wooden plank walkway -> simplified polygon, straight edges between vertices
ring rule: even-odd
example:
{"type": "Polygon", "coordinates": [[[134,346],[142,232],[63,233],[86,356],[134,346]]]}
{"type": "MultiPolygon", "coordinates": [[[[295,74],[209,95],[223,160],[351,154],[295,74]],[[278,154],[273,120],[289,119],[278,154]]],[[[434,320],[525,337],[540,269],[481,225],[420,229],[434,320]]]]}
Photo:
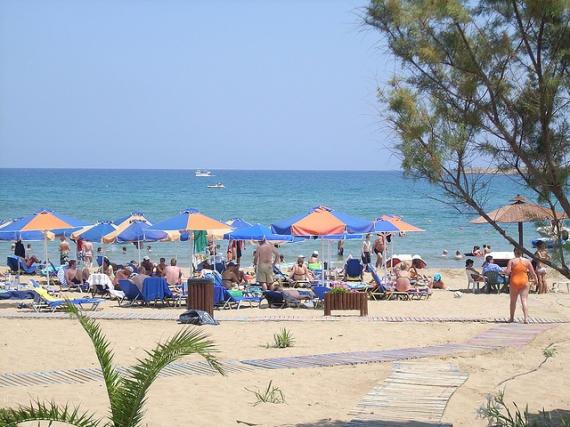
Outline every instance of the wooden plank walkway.
{"type": "MultiPolygon", "coordinates": [[[[336,322],[348,319],[361,322],[379,322],[400,323],[405,322],[432,323],[436,322],[449,323],[507,323],[508,317],[489,318],[469,317],[431,317],[403,316],[367,316],[363,317],[345,316],[324,316],[320,314],[312,316],[286,315],[271,314],[265,315],[253,315],[249,314],[241,316],[226,318],[215,316],[221,322],[295,322],[318,321],[332,321],[336,322]]],[[[97,311],[93,312],[89,311],[82,312],[89,318],[100,320],[147,320],[176,321],[182,311],[167,309],[161,310],[157,308],[157,311],[145,312],[127,311],[123,312],[97,311]]],[[[11,319],[71,319],[68,314],[61,312],[54,313],[42,312],[19,311],[15,312],[0,313],[0,318],[11,319]]],[[[529,324],[553,324],[570,323],[570,319],[565,319],[530,317],[529,324]]],[[[517,318],[516,322],[522,322],[522,318],[517,318]]]]}
{"type": "MultiPolygon", "coordinates": [[[[506,347],[519,347],[528,343],[537,335],[554,325],[535,325],[505,324],[495,326],[464,343],[455,343],[409,348],[369,351],[345,352],[275,358],[240,360],[228,360],[222,361],[223,366],[227,373],[246,372],[255,370],[292,369],[343,366],[372,363],[386,362],[452,355],[470,352],[490,351],[506,347]]],[[[39,372],[4,373],[0,375],[0,387],[25,386],[52,384],[68,384],[102,380],[101,370],[95,367],[86,369],[69,369],[39,372]]],[[[162,372],[161,376],[165,377],[180,375],[214,375],[215,371],[204,361],[175,362],[162,372]]],[[[121,372],[125,372],[126,368],[120,368],[121,372]]]]}
{"type": "Polygon", "coordinates": [[[418,426],[440,426],[443,415],[448,402],[455,390],[467,380],[469,374],[459,371],[458,367],[449,363],[433,363],[425,362],[397,362],[393,364],[393,371],[391,375],[365,395],[350,413],[353,418],[345,427],[374,427],[403,426],[409,427],[418,426]]]}

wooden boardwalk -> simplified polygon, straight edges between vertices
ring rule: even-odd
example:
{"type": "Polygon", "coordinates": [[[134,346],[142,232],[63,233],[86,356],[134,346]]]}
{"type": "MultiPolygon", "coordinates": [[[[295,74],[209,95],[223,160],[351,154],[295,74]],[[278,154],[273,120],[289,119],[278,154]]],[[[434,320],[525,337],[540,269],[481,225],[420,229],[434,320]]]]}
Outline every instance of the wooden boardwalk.
{"type": "MultiPolygon", "coordinates": [[[[442,356],[457,355],[464,353],[490,351],[506,347],[519,347],[528,343],[537,335],[554,325],[533,325],[506,324],[495,326],[464,343],[434,345],[421,347],[370,351],[345,352],[275,358],[221,361],[227,373],[279,369],[297,369],[342,366],[407,360],[442,356]]],[[[102,380],[101,371],[97,368],[87,368],[85,369],[69,369],[35,372],[6,373],[0,374],[0,387],[27,386],[54,384],[65,384],[82,383],[102,380]]],[[[190,362],[178,362],[171,365],[162,372],[161,376],[192,375],[214,375],[215,371],[204,361],[192,361],[190,362]]],[[[121,368],[122,373],[127,368],[121,368]]]]}
{"type": "Polygon", "coordinates": [[[448,402],[455,390],[467,380],[469,374],[459,371],[457,366],[447,363],[432,363],[425,361],[421,362],[397,362],[393,364],[393,371],[391,375],[365,395],[350,413],[353,418],[345,427],[369,427],[376,426],[380,427],[403,426],[439,426],[448,402]]]}
{"type": "MultiPolygon", "coordinates": [[[[345,316],[323,316],[319,310],[314,316],[303,316],[286,314],[280,315],[278,310],[272,309],[268,315],[255,315],[248,311],[246,315],[227,318],[220,318],[214,314],[220,322],[296,322],[319,321],[332,321],[336,322],[348,319],[360,322],[381,322],[398,323],[405,322],[432,323],[436,322],[447,323],[507,323],[507,317],[480,318],[476,317],[406,316],[367,316],[363,317],[345,316]]],[[[144,320],[167,321],[176,321],[183,310],[159,309],[152,312],[138,312],[134,309],[123,312],[113,312],[102,310],[93,312],[84,310],[83,314],[90,318],[100,320],[144,320]]],[[[59,312],[55,313],[47,312],[19,311],[15,312],[0,313],[0,318],[11,319],[71,319],[67,313],[59,312]]],[[[570,319],[563,319],[536,317],[529,317],[529,324],[553,324],[570,323],[570,319]]],[[[517,318],[516,322],[522,322],[522,318],[517,318]]]]}

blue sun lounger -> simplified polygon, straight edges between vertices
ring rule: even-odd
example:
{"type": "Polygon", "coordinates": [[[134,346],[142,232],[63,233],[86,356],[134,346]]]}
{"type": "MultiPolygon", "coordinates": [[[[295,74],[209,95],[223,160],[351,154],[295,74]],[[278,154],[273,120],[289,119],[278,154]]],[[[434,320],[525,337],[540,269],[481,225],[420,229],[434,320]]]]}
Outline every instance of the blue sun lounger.
{"type": "Polygon", "coordinates": [[[91,310],[94,311],[103,300],[95,298],[57,299],[48,293],[47,289],[39,288],[34,288],[32,290],[35,295],[33,304],[32,302],[32,307],[37,313],[43,309],[48,309],[52,312],[55,312],[58,308],[62,308],[67,304],[72,304],[83,308],[83,304],[91,304],[91,310]]]}
{"type": "Polygon", "coordinates": [[[143,302],[143,296],[136,285],[128,280],[123,279],[119,281],[119,285],[124,295],[123,299],[118,299],[119,305],[121,305],[123,301],[127,300],[129,303],[129,305],[133,305],[136,301],[143,302]]]}

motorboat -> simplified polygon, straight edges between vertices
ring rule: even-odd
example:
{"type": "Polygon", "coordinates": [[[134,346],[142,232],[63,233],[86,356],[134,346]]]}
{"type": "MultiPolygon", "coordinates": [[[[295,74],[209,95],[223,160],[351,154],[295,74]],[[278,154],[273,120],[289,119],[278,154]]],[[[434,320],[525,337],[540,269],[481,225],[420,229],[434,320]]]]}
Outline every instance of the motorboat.
{"type": "MultiPolygon", "coordinates": [[[[556,229],[555,225],[547,225],[543,226],[537,227],[536,231],[542,236],[547,237],[556,237],[557,233],[557,229],[556,229]]],[[[567,240],[570,233],[570,228],[560,224],[560,235],[563,240],[567,240]]]]}
{"type": "Polygon", "coordinates": [[[211,171],[199,169],[195,171],[195,176],[198,177],[209,177],[214,176],[211,171]]]}
{"type": "Polygon", "coordinates": [[[206,186],[209,188],[216,189],[221,189],[225,188],[224,184],[219,182],[219,183],[214,184],[206,186]]]}

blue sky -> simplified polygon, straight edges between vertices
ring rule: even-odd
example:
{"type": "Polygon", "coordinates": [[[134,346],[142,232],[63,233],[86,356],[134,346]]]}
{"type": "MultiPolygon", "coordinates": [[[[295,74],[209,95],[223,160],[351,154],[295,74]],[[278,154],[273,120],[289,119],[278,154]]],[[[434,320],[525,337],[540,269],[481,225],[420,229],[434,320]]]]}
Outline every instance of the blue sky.
{"type": "Polygon", "coordinates": [[[389,78],[398,67],[379,45],[379,36],[362,26],[358,16],[367,0],[274,1],[102,0],[0,0],[0,167],[294,169],[397,169],[400,162],[384,149],[393,135],[379,119],[375,94],[377,86],[389,78]]]}

